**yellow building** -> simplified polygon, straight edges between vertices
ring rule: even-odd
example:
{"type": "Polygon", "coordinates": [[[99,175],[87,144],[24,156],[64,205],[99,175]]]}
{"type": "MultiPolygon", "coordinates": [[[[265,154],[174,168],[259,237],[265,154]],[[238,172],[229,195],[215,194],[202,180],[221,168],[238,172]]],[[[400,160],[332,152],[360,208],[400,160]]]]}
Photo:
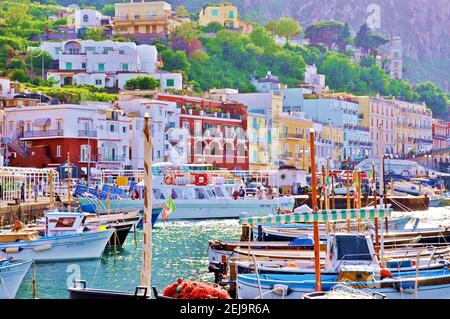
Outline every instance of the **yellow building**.
{"type": "Polygon", "coordinates": [[[247,134],[249,142],[249,171],[267,170],[271,168],[270,161],[270,145],[271,143],[270,134],[268,134],[268,123],[269,119],[267,115],[258,113],[248,113],[247,122],[247,134]]]}
{"type": "Polygon", "coordinates": [[[236,29],[240,28],[240,23],[238,17],[238,12],[237,7],[227,3],[223,3],[216,5],[210,5],[206,6],[200,11],[199,16],[199,24],[202,26],[206,26],[210,23],[215,22],[219,23],[224,26],[232,29],[236,29]]]}
{"type": "Polygon", "coordinates": [[[157,35],[166,36],[175,29],[174,28],[190,19],[178,18],[172,15],[172,9],[170,4],[164,1],[138,2],[131,2],[127,3],[115,3],[115,12],[114,29],[116,33],[124,35],[157,35]]]}
{"type": "Polygon", "coordinates": [[[344,143],[343,132],[343,127],[336,127],[329,125],[327,125],[316,123],[321,126],[318,130],[315,127],[316,135],[315,145],[316,147],[316,163],[326,165],[326,159],[330,157],[330,164],[332,168],[339,167],[341,162],[343,161],[343,147],[344,143]]]}
{"type": "Polygon", "coordinates": [[[277,132],[278,146],[278,160],[285,164],[292,165],[300,169],[307,171],[310,164],[309,155],[309,134],[310,130],[313,126],[314,122],[305,118],[304,114],[299,112],[300,113],[284,113],[279,116],[274,118],[275,131],[277,132]]]}

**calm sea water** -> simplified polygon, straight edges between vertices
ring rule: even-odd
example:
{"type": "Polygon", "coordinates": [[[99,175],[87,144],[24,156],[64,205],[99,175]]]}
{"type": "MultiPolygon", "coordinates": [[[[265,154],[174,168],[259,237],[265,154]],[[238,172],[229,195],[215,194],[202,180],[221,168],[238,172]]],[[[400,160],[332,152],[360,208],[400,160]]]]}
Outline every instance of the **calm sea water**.
{"type": "MultiPolygon", "coordinates": [[[[179,278],[209,282],[213,282],[213,274],[208,272],[208,260],[207,255],[208,239],[238,240],[240,236],[240,227],[237,220],[209,220],[207,221],[186,221],[157,223],[153,233],[153,260],[152,283],[159,291],[179,278]]],[[[134,245],[134,234],[130,232],[122,248],[117,250],[117,254],[114,258],[114,250],[107,247],[101,260],[78,261],[51,263],[36,263],[37,298],[68,298],[67,283],[75,275],[79,273],[82,280],[86,280],[88,287],[100,288],[127,291],[134,291],[139,282],[141,266],[141,247],[142,231],[136,231],[137,246],[134,245]]],[[[32,298],[32,265],[15,298],[32,298]]]]}
{"type": "MultiPolygon", "coordinates": [[[[184,221],[161,223],[157,223],[153,233],[153,260],[152,283],[160,292],[166,285],[173,283],[177,278],[188,279],[209,282],[213,282],[213,274],[208,272],[207,244],[209,239],[238,240],[240,236],[240,227],[237,220],[210,220],[206,221],[184,221]]],[[[36,264],[37,298],[68,298],[67,281],[71,282],[74,275],[79,274],[82,280],[86,280],[89,287],[129,291],[133,291],[139,283],[141,264],[141,247],[142,231],[137,231],[136,235],[137,245],[135,246],[133,233],[129,234],[126,241],[115,257],[113,249],[107,248],[101,260],[51,263],[36,264]]],[[[421,227],[436,227],[442,225],[450,225],[450,207],[441,207],[439,208],[431,208],[427,211],[410,213],[411,216],[421,218],[421,227]]],[[[31,267],[17,294],[16,298],[32,298],[32,269],[31,267]]],[[[394,213],[395,216],[405,215],[402,213],[394,213]]]]}

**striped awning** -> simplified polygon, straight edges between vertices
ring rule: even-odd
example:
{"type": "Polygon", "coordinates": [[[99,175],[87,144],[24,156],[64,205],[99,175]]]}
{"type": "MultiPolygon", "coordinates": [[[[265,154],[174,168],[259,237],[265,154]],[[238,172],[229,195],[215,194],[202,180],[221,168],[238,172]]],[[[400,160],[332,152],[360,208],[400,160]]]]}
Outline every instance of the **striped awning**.
{"type": "Polygon", "coordinates": [[[316,213],[312,212],[306,212],[276,215],[272,215],[257,217],[240,218],[239,222],[240,224],[247,225],[268,224],[273,223],[285,224],[304,222],[313,222],[340,221],[362,219],[369,219],[389,217],[391,215],[392,209],[384,209],[381,208],[377,209],[353,209],[331,210],[320,210],[316,213]]]}
{"type": "Polygon", "coordinates": [[[39,127],[46,126],[50,126],[51,120],[50,118],[40,118],[38,119],[37,119],[33,122],[33,126],[39,127]]]}

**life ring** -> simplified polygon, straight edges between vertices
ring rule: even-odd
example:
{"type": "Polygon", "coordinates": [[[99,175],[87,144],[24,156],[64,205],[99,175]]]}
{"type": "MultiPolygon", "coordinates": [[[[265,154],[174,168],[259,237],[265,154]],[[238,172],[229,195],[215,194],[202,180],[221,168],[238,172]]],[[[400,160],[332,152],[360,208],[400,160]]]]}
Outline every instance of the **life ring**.
{"type": "Polygon", "coordinates": [[[164,178],[164,183],[167,185],[172,185],[174,181],[173,176],[169,175],[165,175],[164,178]]]}

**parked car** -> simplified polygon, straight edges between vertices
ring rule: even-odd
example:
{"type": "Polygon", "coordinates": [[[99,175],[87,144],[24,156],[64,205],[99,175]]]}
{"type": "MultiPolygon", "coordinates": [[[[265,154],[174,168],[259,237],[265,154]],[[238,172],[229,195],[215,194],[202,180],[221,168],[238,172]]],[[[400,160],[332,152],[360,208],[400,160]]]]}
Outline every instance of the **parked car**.
{"type": "Polygon", "coordinates": [[[34,99],[38,100],[43,103],[49,103],[51,100],[52,99],[48,96],[43,94],[31,93],[21,93],[16,95],[15,94],[14,98],[23,98],[34,99]]]}

